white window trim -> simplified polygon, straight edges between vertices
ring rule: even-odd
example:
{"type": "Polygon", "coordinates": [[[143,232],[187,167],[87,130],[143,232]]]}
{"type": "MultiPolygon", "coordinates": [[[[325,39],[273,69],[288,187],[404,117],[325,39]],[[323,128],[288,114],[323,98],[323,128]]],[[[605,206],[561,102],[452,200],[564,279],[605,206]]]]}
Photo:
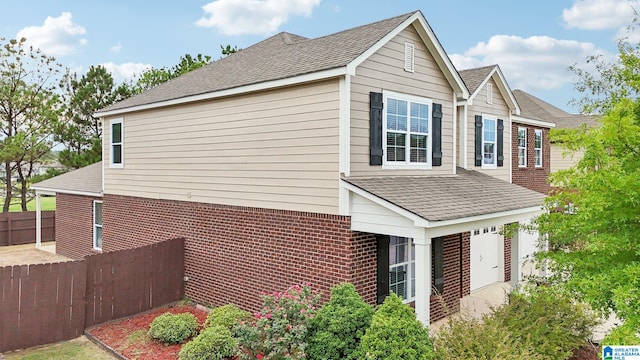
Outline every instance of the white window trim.
{"type": "Polygon", "coordinates": [[[497,143],[498,139],[497,132],[498,122],[496,116],[486,114],[482,114],[482,163],[481,168],[488,169],[493,169],[497,168],[497,143]],[[494,132],[495,136],[493,158],[494,160],[494,164],[484,164],[484,158],[485,150],[484,152],[485,136],[485,120],[490,120],[494,121],[495,126],[494,127],[494,132]]]}
{"type": "Polygon", "coordinates": [[[109,168],[124,168],[124,133],[123,118],[117,118],[109,121],[109,168]],[[114,124],[121,124],[121,140],[119,144],[121,149],[121,159],[120,163],[113,163],[114,156],[113,151],[113,132],[112,134],[114,124]]]}
{"type": "Polygon", "coordinates": [[[487,104],[493,104],[492,97],[493,91],[493,87],[491,83],[487,83],[486,90],[486,100],[487,104]]]}
{"type": "Polygon", "coordinates": [[[407,42],[405,42],[405,59],[404,70],[411,73],[415,72],[415,48],[414,44],[407,42]]]}
{"type": "MultiPolygon", "coordinates": [[[[406,251],[408,252],[407,257],[408,261],[402,262],[403,263],[391,264],[389,266],[389,273],[391,273],[391,269],[393,268],[405,266],[407,267],[406,282],[406,290],[409,296],[407,298],[403,298],[403,303],[409,303],[415,301],[415,292],[411,294],[412,290],[412,280],[414,277],[413,270],[411,265],[415,263],[414,251],[413,250],[415,245],[412,238],[407,238],[407,244],[406,251]]],[[[390,290],[391,292],[391,283],[389,283],[390,290]]],[[[401,294],[395,294],[400,295],[401,294]]]]}
{"type": "Polygon", "coordinates": [[[517,146],[518,150],[517,154],[518,162],[518,167],[522,168],[526,168],[527,166],[527,128],[525,127],[518,127],[517,140],[517,146]],[[520,131],[524,130],[524,147],[521,147],[519,142],[520,136],[520,131]],[[524,151],[524,164],[520,164],[520,160],[519,155],[521,149],[525,150],[524,151]]]}
{"type": "Polygon", "coordinates": [[[539,152],[539,165],[538,162],[538,157],[536,156],[534,157],[535,163],[535,168],[539,168],[543,167],[543,131],[540,129],[535,129],[534,132],[534,152],[537,156],[538,150],[539,152]],[[538,135],[539,133],[540,141],[540,148],[536,147],[536,145],[535,140],[538,135]]]}
{"type": "Polygon", "coordinates": [[[96,229],[98,228],[102,228],[104,226],[101,224],[96,224],[96,204],[102,204],[103,202],[98,200],[94,200],[93,203],[93,220],[92,218],[93,226],[93,235],[92,246],[94,250],[102,251],[102,247],[97,247],[97,233],[96,229]]]}
{"type": "MultiPolygon", "coordinates": [[[[382,169],[401,169],[405,170],[418,169],[431,169],[432,165],[432,123],[433,101],[426,98],[383,90],[383,103],[388,104],[388,98],[392,98],[409,102],[427,104],[429,107],[427,140],[426,163],[411,163],[409,155],[410,147],[410,140],[409,135],[406,144],[406,149],[407,153],[405,157],[406,161],[402,162],[396,161],[387,161],[387,114],[386,110],[383,110],[383,125],[382,123],[383,133],[382,135],[383,139],[383,162],[382,169]]],[[[410,124],[408,118],[407,129],[407,134],[409,134],[410,124]]]]}

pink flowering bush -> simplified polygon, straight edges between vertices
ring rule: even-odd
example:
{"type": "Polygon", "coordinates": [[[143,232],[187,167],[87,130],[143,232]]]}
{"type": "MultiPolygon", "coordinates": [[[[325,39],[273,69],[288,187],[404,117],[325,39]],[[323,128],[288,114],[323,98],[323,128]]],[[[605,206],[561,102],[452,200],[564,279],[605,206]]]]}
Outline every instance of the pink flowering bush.
{"type": "Polygon", "coordinates": [[[241,322],[236,328],[240,345],[240,358],[244,360],[255,359],[273,360],[280,359],[292,360],[306,358],[306,346],[307,326],[309,321],[315,314],[320,302],[320,296],[313,292],[309,283],[301,285],[295,285],[283,292],[276,292],[269,294],[262,294],[263,307],[260,312],[254,314],[256,321],[246,322],[241,322]]]}

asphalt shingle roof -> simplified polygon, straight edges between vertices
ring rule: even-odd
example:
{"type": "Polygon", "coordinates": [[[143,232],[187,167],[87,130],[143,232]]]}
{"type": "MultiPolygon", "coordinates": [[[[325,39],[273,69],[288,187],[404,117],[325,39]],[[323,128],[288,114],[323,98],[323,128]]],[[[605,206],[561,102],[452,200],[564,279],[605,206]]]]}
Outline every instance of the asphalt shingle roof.
{"type": "Polygon", "coordinates": [[[585,124],[589,127],[593,127],[597,125],[598,116],[591,115],[573,114],[569,113],[538,98],[522,90],[514,90],[513,94],[521,109],[521,116],[527,118],[554,122],[557,128],[577,128],[585,124]]]}
{"type": "Polygon", "coordinates": [[[525,188],[478,172],[457,168],[457,175],[435,176],[390,176],[370,178],[346,178],[342,180],[430,221],[439,221],[457,219],[533,207],[542,206],[545,195],[525,188]]]}
{"type": "Polygon", "coordinates": [[[178,99],[198,95],[302,75],[346,66],[416,12],[413,12],[317,38],[311,39],[284,32],[276,35],[240,51],[132,97],[101,110],[108,111],[178,99]]]}
{"type": "Polygon", "coordinates": [[[484,67],[462,70],[458,71],[460,75],[468,89],[471,94],[473,94],[487,77],[489,74],[497,65],[484,66],[484,67]]]}
{"type": "Polygon", "coordinates": [[[76,170],[71,171],[55,177],[33,184],[31,187],[38,190],[48,190],[62,193],[69,192],[78,192],[96,194],[102,194],[102,161],[76,170]]]}

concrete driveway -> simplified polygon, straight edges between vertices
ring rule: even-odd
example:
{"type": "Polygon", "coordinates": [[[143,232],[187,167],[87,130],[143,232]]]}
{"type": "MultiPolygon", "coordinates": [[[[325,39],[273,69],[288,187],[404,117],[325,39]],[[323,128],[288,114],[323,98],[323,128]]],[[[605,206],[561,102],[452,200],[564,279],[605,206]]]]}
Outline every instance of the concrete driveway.
{"type": "Polygon", "coordinates": [[[55,242],[50,243],[43,243],[41,249],[37,249],[34,244],[18,245],[6,246],[0,247],[0,266],[23,265],[70,261],[72,259],[59,255],[55,254],[55,242]]]}

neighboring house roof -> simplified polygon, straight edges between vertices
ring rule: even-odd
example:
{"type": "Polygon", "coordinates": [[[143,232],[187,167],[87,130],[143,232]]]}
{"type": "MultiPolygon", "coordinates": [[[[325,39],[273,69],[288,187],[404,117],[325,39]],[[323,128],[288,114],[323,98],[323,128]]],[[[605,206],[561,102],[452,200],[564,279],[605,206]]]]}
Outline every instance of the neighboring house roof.
{"type": "Polygon", "coordinates": [[[451,220],[541,206],[545,195],[482,173],[458,168],[456,175],[431,176],[390,176],[370,178],[347,178],[343,180],[365,191],[421,217],[429,221],[451,220]]]}
{"type": "Polygon", "coordinates": [[[95,115],[102,116],[132,111],[151,104],[170,105],[180,99],[195,101],[194,97],[242,87],[332,70],[341,69],[341,72],[325,74],[328,77],[346,74],[349,66],[357,65],[358,61],[369,56],[369,52],[377,49],[376,45],[381,46],[389,40],[389,35],[401,30],[412,23],[419,22],[423,26],[417,26],[419,34],[425,38],[439,65],[449,70],[443,70],[456,91],[464,98],[468,97],[467,90],[450,60],[420,11],[417,11],[317,38],[311,39],[284,32],[273,36],[265,40],[212,63],[101,110],[95,115]]]}
{"type": "Polygon", "coordinates": [[[31,189],[38,191],[93,196],[102,196],[102,161],[79,169],[74,170],[49,179],[31,185],[31,189]]]}
{"type": "Polygon", "coordinates": [[[493,77],[498,89],[505,100],[510,109],[515,111],[516,115],[520,113],[520,109],[500,68],[498,65],[490,65],[484,67],[462,70],[458,71],[460,75],[467,87],[470,93],[469,100],[471,103],[491,77],[493,77]]]}
{"type": "Polygon", "coordinates": [[[591,128],[597,125],[597,116],[577,114],[571,114],[522,90],[514,90],[513,93],[521,109],[521,116],[526,118],[554,122],[558,128],[577,128],[584,124],[591,128]]]}

